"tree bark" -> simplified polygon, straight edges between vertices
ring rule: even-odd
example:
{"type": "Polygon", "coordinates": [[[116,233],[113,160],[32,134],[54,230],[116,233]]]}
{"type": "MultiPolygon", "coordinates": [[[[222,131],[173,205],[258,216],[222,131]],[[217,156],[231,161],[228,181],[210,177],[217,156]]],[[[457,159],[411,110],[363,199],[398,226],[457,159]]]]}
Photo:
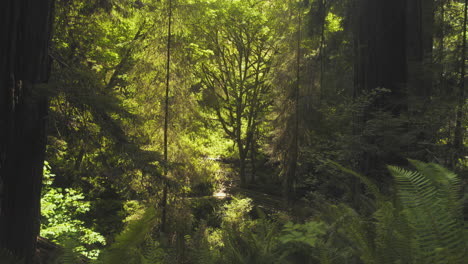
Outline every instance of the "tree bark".
{"type": "Polygon", "coordinates": [[[45,132],[48,103],[46,97],[37,84],[47,82],[50,73],[48,50],[51,32],[53,0],[5,0],[0,2],[0,153],[0,248],[5,248],[20,257],[24,258],[26,263],[32,263],[35,250],[36,238],[39,232],[40,200],[42,173],[46,142],[46,136],[45,132]]]}
{"type": "MultiPolygon", "coordinates": [[[[357,8],[358,20],[356,25],[355,83],[355,89],[354,94],[356,98],[366,92],[374,91],[378,88],[384,88],[390,90],[364,109],[360,115],[355,116],[354,133],[359,135],[363,132],[365,123],[371,118],[373,112],[378,110],[389,111],[395,118],[407,110],[406,92],[407,74],[406,39],[406,0],[361,0],[357,8]]],[[[370,175],[379,175],[380,163],[390,163],[379,159],[375,153],[370,153],[362,149],[358,167],[362,173],[370,175]]],[[[376,138],[362,138],[362,143],[369,145],[375,144],[376,138]]]]}

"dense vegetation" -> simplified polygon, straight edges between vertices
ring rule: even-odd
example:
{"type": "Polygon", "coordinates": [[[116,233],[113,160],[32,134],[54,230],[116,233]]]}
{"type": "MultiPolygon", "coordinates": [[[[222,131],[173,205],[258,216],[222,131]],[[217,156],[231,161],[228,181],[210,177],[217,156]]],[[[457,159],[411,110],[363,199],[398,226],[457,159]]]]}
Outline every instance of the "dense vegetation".
{"type": "Polygon", "coordinates": [[[0,152],[0,263],[338,263],[394,264],[399,263],[468,263],[468,152],[465,80],[468,1],[454,0],[114,0],[6,0],[0,3],[0,152]]]}

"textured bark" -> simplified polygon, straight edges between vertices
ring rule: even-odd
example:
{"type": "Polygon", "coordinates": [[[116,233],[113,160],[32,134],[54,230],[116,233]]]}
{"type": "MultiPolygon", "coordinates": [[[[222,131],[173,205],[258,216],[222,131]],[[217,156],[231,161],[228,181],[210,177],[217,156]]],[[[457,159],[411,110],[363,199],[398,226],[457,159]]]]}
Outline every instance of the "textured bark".
{"type": "Polygon", "coordinates": [[[27,263],[31,263],[35,249],[36,237],[39,231],[40,197],[42,174],[46,140],[45,133],[47,110],[47,98],[42,96],[37,84],[47,81],[50,70],[48,58],[48,48],[50,36],[52,12],[52,0],[2,0],[0,4],[0,150],[0,248],[4,248],[25,259],[27,263]]]}

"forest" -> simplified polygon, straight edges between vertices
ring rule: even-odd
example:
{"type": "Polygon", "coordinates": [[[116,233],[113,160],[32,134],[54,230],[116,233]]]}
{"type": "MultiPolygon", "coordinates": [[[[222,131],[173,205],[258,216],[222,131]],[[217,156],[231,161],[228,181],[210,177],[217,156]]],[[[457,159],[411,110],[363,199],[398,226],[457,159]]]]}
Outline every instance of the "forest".
{"type": "Polygon", "coordinates": [[[31,0],[1,0],[0,13],[0,264],[316,264],[468,264],[468,203],[467,30],[468,0],[31,0]]]}

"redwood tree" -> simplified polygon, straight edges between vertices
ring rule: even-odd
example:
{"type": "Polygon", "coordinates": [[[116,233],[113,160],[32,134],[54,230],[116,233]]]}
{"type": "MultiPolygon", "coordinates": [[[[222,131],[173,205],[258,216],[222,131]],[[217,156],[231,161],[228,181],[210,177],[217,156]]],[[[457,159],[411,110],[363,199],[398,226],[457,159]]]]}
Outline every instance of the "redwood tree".
{"type": "Polygon", "coordinates": [[[383,88],[386,88],[378,91],[380,95],[362,110],[361,114],[356,115],[355,126],[355,134],[362,135],[367,122],[380,113],[394,120],[387,120],[394,123],[383,129],[389,130],[395,138],[406,139],[396,144],[386,138],[380,138],[379,133],[368,133],[371,135],[361,137],[364,144],[373,148],[378,144],[381,149],[374,152],[387,153],[380,156],[364,149],[359,161],[359,168],[363,173],[377,175],[382,174],[377,171],[384,164],[396,164],[403,165],[407,157],[412,155],[408,152],[418,146],[416,141],[425,139],[412,138],[411,134],[415,128],[409,126],[408,117],[415,114],[422,115],[429,102],[432,83],[431,63],[432,63],[433,14],[434,0],[410,0],[361,0],[356,7],[358,18],[356,23],[355,46],[355,97],[383,88]],[[422,102],[422,106],[414,106],[414,101],[422,102]]]}
{"type": "Polygon", "coordinates": [[[27,263],[31,263],[34,255],[36,239],[39,232],[40,199],[42,172],[46,141],[45,131],[47,112],[47,99],[43,83],[47,81],[50,71],[48,53],[48,49],[51,31],[53,0],[2,0],[0,6],[0,155],[0,248],[4,248],[25,259],[27,263]]]}
{"type": "MultiPolygon", "coordinates": [[[[367,121],[371,119],[373,114],[377,111],[391,111],[393,116],[399,116],[406,108],[406,86],[407,78],[406,35],[406,0],[395,0],[391,1],[381,0],[360,0],[357,8],[358,20],[356,24],[356,31],[355,92],[355,97],[367,92],[374,91],[378,88],[385,88],[388,92],[362,110],[362,114],[356,117],[356,133],[361,134],[367,121]]],[[[360,160],[359,169],[364,173],[378,175],[375,171],[379,162],[378,157],[373,153],[363,150],[360,160]]],[[[367,145],[373,145],[378,139],[364,136],[364,140],[367,145]]]]}

